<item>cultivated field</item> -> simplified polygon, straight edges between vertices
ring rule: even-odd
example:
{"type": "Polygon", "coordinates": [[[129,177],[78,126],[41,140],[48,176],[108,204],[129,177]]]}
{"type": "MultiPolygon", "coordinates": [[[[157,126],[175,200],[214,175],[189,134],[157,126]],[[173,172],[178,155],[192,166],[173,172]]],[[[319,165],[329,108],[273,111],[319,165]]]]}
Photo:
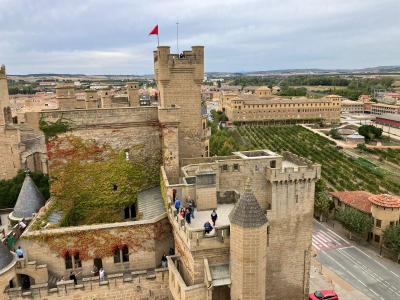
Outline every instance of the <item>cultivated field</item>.
{"type": "MultiPolygon", "coordinates": [[[[400,194],[400,182],[397,177],[393,177],[392,173],[362,158],[352,158],[337,150],[333,142],[302,127],[298,126],[243,126],[233,130],[233,135],[242,149],[256,149],[267,148],[277,152],[281,152],[287,150],[304,157],[322,165],[322,176],[332,190],[365,190],[375,193],[383,193],[388,192],[400,194]]],[[[393,164],[393,157],[390,158],[393,164]]]]}

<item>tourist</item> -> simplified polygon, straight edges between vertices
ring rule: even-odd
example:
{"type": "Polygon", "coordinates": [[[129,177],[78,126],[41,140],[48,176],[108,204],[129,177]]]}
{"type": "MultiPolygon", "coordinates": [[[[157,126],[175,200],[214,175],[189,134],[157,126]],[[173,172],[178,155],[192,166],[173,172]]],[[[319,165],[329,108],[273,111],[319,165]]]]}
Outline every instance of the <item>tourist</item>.
{"type": "Polygon", "coordinates": [[[24,230],[27,226],[22,220],[18,223],[21,230],[24,231],[24,230]]]}
{"type": "Polygon", "coordinates": [[[173,200],[174,202],[176,198],[177,190],[175,189],[173,189],[173,200]]]}
{"type": "Polygon", "coordinates": [[[18,258],[23,258],[24,256],[23,250],[22,250],[20,246],[19,245],[17,251],[16,249],[16,254],[18,258]]]}
{"type": "Polygon", "coordinates": [[[194,212],[196,205],[193,199],[190,199],[190,196],[189,198],[189,207],[191,211],[191,218],[194,218],[194,212]]]}
{"type": "Polygon", "coordinates": [[[163,268],[167,268],[167,258],[165,254],[166,253],[164,253],[161,259],[161,267],[163,268]]]}
{"type": "Polygon", "coordinates": [[[209,221],[207,221],[204,225],[204,230],[205,234],[206,234],[210,233],[213,229],[213,228],[209,221]]]}
{"type": "Polygon", "coordinates": [[[179,199],[175,199],[175,201],[174,206],[177,211],[179,211],[179,209],[181,205],[181,201],[179,199]]]}
{"type": "Polygon", "coordinates": [[[93,265],[92,272],[91,270],[92,276],[99,276],[99,271],[96,265],[93,265]]]}
{"type": "Polygon", "coordinates": [[[7,236],[6,240],[8,248],[10,251],[13,250],[14,245],[15,241],[15,239],[13,233],[11,233],[7,236]]]}
{"type": "Polygon", "coordinates": [[[185,218],[185,209],[182,207],[180,210],[180,214],[182,218],[185,218]]]}
{"type": "Polygon", "coordinates": [[[105,272],[103,268],[100,268],[99,273],[99,280],[100,282],[105,280],[105,272]]]}
{"type": "Polygon", "coordinates": [[[187,223],[190,224],[191,224],[191,213],[189,208],[186,208],[185,213],[185,218],[187,223]]]}
{"type": "Polygon", "coordinates": [[[73,271],[71,271],[70,274],[69,279],[74,281],[74,284],[77,285],[77,276],[76,278],[77,274],[73,271]]]}
{"type": "Polygon", "coordinates": [[[213,223],[214,228],[215,226],[216,221],[218,217],[218,216],[214,208],[211,214],[211,218],[213,223]]]}

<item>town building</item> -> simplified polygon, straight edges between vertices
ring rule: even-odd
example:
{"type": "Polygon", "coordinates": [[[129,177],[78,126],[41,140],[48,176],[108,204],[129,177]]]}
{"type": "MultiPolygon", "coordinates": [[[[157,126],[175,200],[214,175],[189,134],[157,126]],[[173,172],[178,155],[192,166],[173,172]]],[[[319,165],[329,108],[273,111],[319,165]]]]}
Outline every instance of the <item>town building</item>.
{"type": "Polygon", "coordinates": [[[400,114],[400,105],[395,105],[380,103],[372,103],[371,108],[371,113],[376,115],[389,114],[400,114]]]}
{"type": "MultiPolygon", "coordinates": [[[[260,122],[290,121],[297,122],[308,122],[325,121],[329,123],[340,123],[341,103],[340,98],[322,98],[318,99],[298,98],[269,97],[263,94],[262,97],[256,94],[230,94],[222,94],[222,108],[230,121],[243,123],[260,122]]],[[[267,93],[263,89],[260,93],[267,93]]]]}
{"type": "Polygon", "coordinates": [[[346,207],[351,207],[364,213],[371,216],[373,224],[372,230],[368,234],[369,240],[380,247],[383,243],[383,232],[388,226],[400,224],[400,197],[398,196],[386,194],[375,195],[365,191],[344,191],[342,192],[331,192],[330,194],[337,210],[346,207]]]}
{"type": "Polygon", "coordinates": [[[392,127],[395,127],[400,128],[400,114],[384,114],[377,116],[375,120],[375,123],[392,127]]]}
{"type": "Polygon", "coordinates": [[[345,99],[341,101],[341,112],[344,113],[363,114],[364,112],[364,103],[360,101],[354,101],[346,99],[345,99]]]}

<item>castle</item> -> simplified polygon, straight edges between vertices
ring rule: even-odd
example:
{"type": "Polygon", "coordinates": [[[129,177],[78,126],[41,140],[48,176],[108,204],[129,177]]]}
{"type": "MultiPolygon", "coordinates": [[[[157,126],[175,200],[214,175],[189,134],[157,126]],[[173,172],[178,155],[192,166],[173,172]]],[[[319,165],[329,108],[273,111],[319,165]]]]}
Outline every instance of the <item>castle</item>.
{"type": "MultiPolygon", "coordinates": [[[[24,231],[16,224],[10,234],[18,240],[15,246],[21,246],[25,253],[23,258],[19,258],[0,243],[0,290],[4,299],[225,299],[302,299],[308,294],[311,253],[311,233],[315,182],[320,176],[320,166],[290,153],[279,154],[266,150],[236,152],[224,157],[209,157],[209,141],[210,133],[205,117],[201,115],[201,98],[200,89],[204,74],[204,47],[195,46],[181,54],[170,54],[170,47],[160,46],[154,53],[154,67],[160,102],[158,107],[139,107],[136,83],[128,83],[128,106],[114,108],[106,91],[99,96],[88,91],[84,100],[76,99],[72,86],[59,86],[57,93],[60,110],[25,113],[23,126],[31,127],[34,132],[39,132],[39,121],[51,123],[61,120],[68,122],[71,134],[105,143],[128,154],[161,161],[159,187],[143,191],[138,197],[136,219],[128,215],[125,222],[64,227],[58,227],[59,214],[49,211],[52,198],[39,210],[31,203],[41,203],[41,197],[36,193],[33,181],[27,176],[12,215],[16,221],[22,220],[20,210],[34,217],[24,231]],[[177,198],[183,202],[193,199],[197,206],[191,224],[187,223],[175,206],[177,198]],[[204,233],[204,226],[214,208],[219,216],[210,233],[204,233]],[[92,272],[93,266],[105,268],[107,279],[101,282],[92,272]],[[71,271],[79,273],[78,283],[67,279],[71,271]],[[159,264],[165,252],[167,256],[167,266],[159,264]]],[[[7,129],[13,126],[6,108],[3,119],[8,118],[7,129]]],[[[6,94],[2,99],[2,108],[7,107],[6,94]]]]}

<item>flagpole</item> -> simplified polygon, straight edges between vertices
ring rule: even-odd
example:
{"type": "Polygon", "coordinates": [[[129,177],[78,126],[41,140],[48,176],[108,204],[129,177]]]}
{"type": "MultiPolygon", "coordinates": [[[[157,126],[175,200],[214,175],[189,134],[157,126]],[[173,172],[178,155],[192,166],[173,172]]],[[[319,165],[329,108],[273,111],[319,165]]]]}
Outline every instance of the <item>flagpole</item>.
{"type": "Polygon", "coordinates": [[[159,34],[157,34],[157,38],[158,46],[159,48],[159,34]]]}
{"type": "Polygon", "coordinates": [[[179,23],[177,19],[176,26],[177,26],[176,31],[177,45],[177,54],[179,54],[179,48],[178,37],[179,37],[178,33],[178,29],[179,23]]]}

